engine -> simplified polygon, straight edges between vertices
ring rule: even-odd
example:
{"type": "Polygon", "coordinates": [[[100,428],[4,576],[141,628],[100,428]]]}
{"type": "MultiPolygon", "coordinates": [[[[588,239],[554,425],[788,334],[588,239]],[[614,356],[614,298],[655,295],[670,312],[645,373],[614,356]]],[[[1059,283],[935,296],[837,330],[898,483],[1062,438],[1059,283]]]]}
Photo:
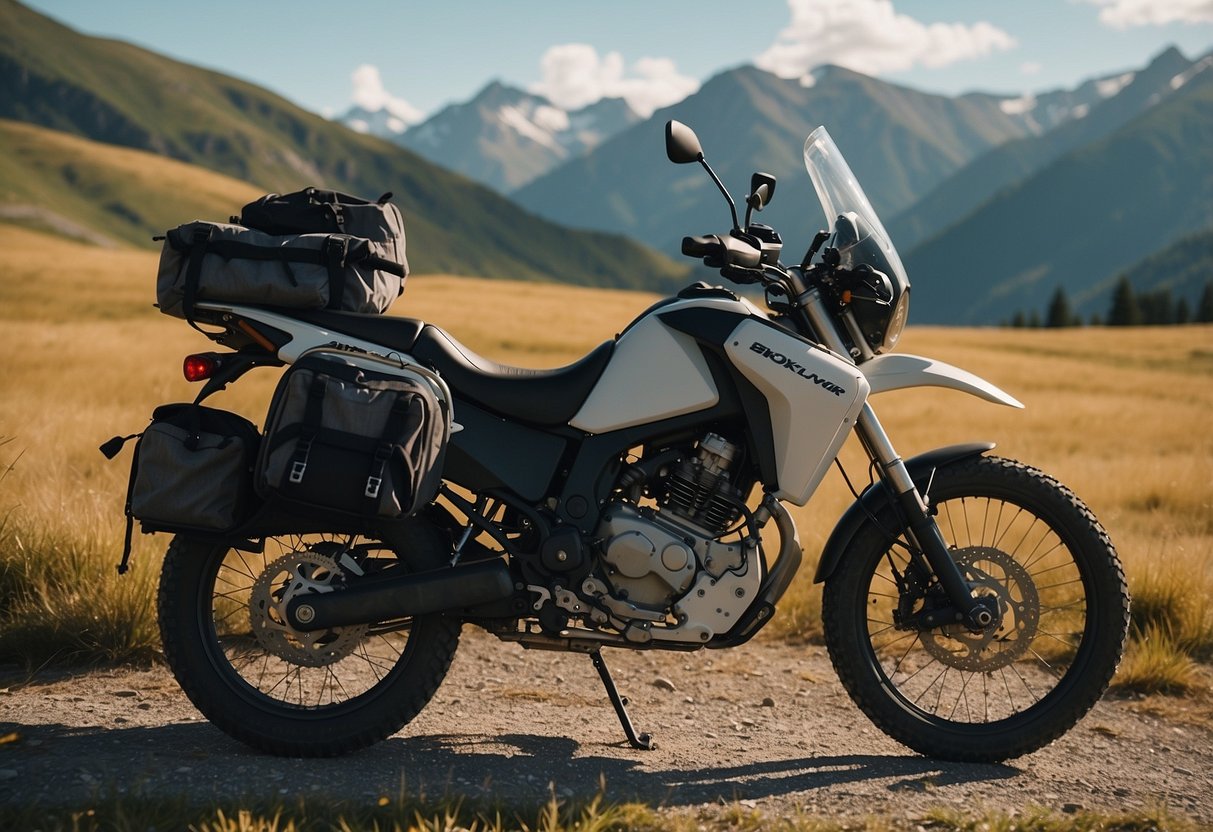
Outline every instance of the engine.
{"type": "Polygon", "coordinates": [[[740,516],[743,496],[730,479],[730,468],[738,453],[738,447],[716,434],[707,434],[691,453],[678,460],[664,476],[656,477],[647,485],[656,507],[621,499],[605,507],[596,535],[600,568],[582,582],[582,593],[596,609],[591,619],[623,631],[631,639],[641,641],[666,633],[671,640],[706,641],[712,633],[726,630],[750,602],[759,569],[747,569],[748,555],[757,543],[738,534],[730,543],[720,539],[740,516]]]}

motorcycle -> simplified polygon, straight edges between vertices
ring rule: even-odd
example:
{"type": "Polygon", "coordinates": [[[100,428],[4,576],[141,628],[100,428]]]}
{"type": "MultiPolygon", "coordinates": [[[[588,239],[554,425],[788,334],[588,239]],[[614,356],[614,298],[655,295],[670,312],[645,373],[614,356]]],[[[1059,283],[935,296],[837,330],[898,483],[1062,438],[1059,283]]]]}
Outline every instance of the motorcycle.
{"type": "Polygon", "coordinates": [[[686,651],[740,647],[767,625],[801,565],[802,549],[786,504],[807,504],[852,432],[871,461],[869,482],[839,520],[821,552],[814,580],[823,584],[824,634],[831,660],[852,700],[882,731],[921,754],[951,760],[995,762],[1035,751],[1069,730],[1102,696],[1122,656],[1130,599],[1113,543],[1088,508],[1065,486],[1031,466],[992,455],[991,441],[952,445],[902,460],[872,408],[873,394],[928,385],[958,390],[1002,406],[1023,406],[995,385],[942,361],[892,352],[907,320],[910,285],[897,252],[844,159],[823,127],[808,136],[803,158],[831,228],[816,235],[799,265],[783,265],[779,232],[751,219],[771,201],[777,181],[754,173],[743,221],[689,126],[668,122],[665,148],[672,163],[701,165],[728,202],[733,227],[725,233],[684,238],[681,249],[736,284],[762,287],[764,306],[725,288],[697,283],[643,311],[621,334],[569,366],[548,370],[508,368],[476,355],[434,324],[412,319],[197,300],[195,312],[210,338],[234,351],[190,356],[186,376],[207,382],[199,400],[258,366],[289,366],[318,351],[339,351],[361,366],[427,378],[454,418],[437,499],[404,519],[346,523],[269,504],[230,536],[178,533],[168,547],[159,585],[158,612],[166,659],[184,692],[213,724],[254,748],[279,755],[328,756],[353,752],[395,733],[423,709],[447,673],[465,622],[522,647],[588,653],[632,747],[651,748],[651,736],[636,731],[603,657],[603,648],[686,651]]]}

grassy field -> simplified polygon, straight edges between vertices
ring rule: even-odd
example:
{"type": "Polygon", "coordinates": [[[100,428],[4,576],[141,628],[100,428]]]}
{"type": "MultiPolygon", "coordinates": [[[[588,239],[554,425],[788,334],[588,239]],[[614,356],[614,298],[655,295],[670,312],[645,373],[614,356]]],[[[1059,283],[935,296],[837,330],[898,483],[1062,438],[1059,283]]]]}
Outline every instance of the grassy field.
{"type": "Polygon", "coordinates": [[[174,800],[99,800],[90,808],[60,811],[0,809],[0,822],[13,829],[38,829],[50,832],[139,832],[150,829],[186,828],[200,832],[517,832],[825,832],[1107,832],[1186,832],[1200,828],[1194,823],[1157,808],[1126,814],[1081,813],[1065,814],[1033,807],[1010,815],[1000,812],[965,813],[952,809],[935,809],[917,817],[894,818],[873,816],[829,820],[803,811],[777,817],[739,803],[679,809],[656,809],[638,804],[606,805],[599,799],[561,803],[554,799],[539,808],[471,807],[459,801],[429,802],[382,797],[367,805],[299,800],[293,803],[200,807],[174,800]]]}
{"type": "MultiPolygon", "coordinates": [[[[180,377],[180,358],[210,344],[182,322],[158,314],[152,307],[156,255],[66,243],[26,229],[0,225],[0,345],[6,360],[0,363],[0,660],[35,664],[54,659],[149,659],[157,650],[150,598],[165,538],[137,537],[134,575],[120,580],[114,573],[124,531],[121,511],[130,452],[109,463],[95,449],[110,436],[140,431],[155,404],[191,399],[195,390],[180,377]]],[[[1182,691],[1198,683],[1193,661],[1213,657],[1213,443],[1213,326],[1186,326],[1154,329],[998,330],[910,328],[901,350],[936,357],[975,372],[1006,389],[1027,405],[1025,412],[990,405],[959,393],[940,390],[905,391],[877,396],[873,403],[902,455],[973,439],[997,441],[999,452],[1045,469],[1073,488],[1099,515],[1123,556],[1134,595],[1137,639],[1118,680],[1127,687],[1182,691]]],[[[619,331],[655,298],[633,293],[434,276],[413,277],[392,312],[432,320],[485,356],[537,368],[566,363],[619,331]]],[[[810,638],[818,635],[818,592],[811,582],[814,562],[836,519],[852,499],[835,473],[808,507],[795,510],[807,561],[771,629],[777,637],[810,638]]],[[[259,370],[211,401],[260,422],[278,371],[259,370]]],[[[864,479],[864,460],[853,442],[842,457],[854,478],[864,479]]]]}

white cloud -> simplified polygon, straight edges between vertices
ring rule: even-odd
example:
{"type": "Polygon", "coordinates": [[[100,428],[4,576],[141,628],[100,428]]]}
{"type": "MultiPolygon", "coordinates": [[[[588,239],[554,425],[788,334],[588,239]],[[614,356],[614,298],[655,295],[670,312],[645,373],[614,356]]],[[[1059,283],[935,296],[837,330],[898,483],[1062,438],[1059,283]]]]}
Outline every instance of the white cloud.
{"type": "Polygon", "coordinates": [[[754,61],[758,66],[786,78],[804,78],[813,67],[826,63],[837,64],[868,75],[877,75],[905,70],[917,65],[939,67],[1013,48],[1017,42],[1008,33],[987,22],[925,24],[895,10],[890,0],[788,0],[793,20],[778,34],[775,42],[754,61]]]}
{"type": "Polygon", "coordinates": [[[1039,62],[1029,61],[1021,64],[1019,68],[1020,73],[1026,76],[1031,76],[1039,74],[1042,71],[1043,67],[1039,62]]]}
{"type": "Polygon", "coordinates": [[[576,110],[607,97],[622,97],[639,115],[647,117],[657,108],[678,102],[698,89],[698,81],[679,73],[673,61],[663,58],[641,58],[628,69],[621,54],[613,51],[601,56],[592,45],[574,43],[550,47],[541,58],[542,80],[530,87],[531,92],[543,95],[557,106],[567,110],[576,110]]]}
{"type": "Polygon", "coordinates": [[[1114,28],[1122,29],[1134,26],[1161,25],[1176,22],[1192,23],[1213,22],[1213,0],[1085,0],[1087,2],[1100,7],[1099,17],[1100,21],[1114,28]]]}
{"type": "Polygon", "coordinates": [[[391,95],[385,88],[378,67],[368,64],[361,64],[351,75],[353,103],[371,112],[386,110],[388,114],[401,122],[405,125],[415,124],[425,119],[424,113],[403,99],[391,95]]]}

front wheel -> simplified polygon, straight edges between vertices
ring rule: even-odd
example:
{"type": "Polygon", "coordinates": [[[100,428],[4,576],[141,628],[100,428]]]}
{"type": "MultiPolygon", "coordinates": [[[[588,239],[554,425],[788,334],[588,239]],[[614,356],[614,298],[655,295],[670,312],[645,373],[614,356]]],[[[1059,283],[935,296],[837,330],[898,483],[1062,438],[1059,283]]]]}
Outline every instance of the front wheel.
{"type": "Polygon", "coordinates": [[[1000,611],[993,626],[977,634],[956,623],[924,629],[922,615],[947,604],[946,595],[911,550],[893,509],[878,513],[857,535],[825,587],[823,605],[825,636],[832,661],[851,698],[882,731],[922,754],[952,760],[994,763],[1042,748],[1074,725],[1103,694],[1121,658],[1128,623],[1129,596],[1121,566],[1109,537],[1086,506],[1062,484],[1029,466],[996,457],[981,457],[949,465],[935,472],[928,496],[937,523],[973,593],[1000,611]]]}
{"type": "Polygon", "coordinates": [[[168,550],[161,575],[158,608],[164,654],[179,684],[198,709],[224,732],[264,752],[293,756],[330,756],[352,752],[391,735],[420,712],[445,676],[457,646],[461,623],[438,615],[301,633],[288,626],[284,613],[287,603],[300,593],[337,591],[351,571],[367,574],[427,565],[445,551],[430,527],[415,523],[403,546],[329,535],[267,537],[263,551],[255,554],[189,536],[176,536],[168,550]],[[407,563],[397,552],[407,552],[407,563]]]}

